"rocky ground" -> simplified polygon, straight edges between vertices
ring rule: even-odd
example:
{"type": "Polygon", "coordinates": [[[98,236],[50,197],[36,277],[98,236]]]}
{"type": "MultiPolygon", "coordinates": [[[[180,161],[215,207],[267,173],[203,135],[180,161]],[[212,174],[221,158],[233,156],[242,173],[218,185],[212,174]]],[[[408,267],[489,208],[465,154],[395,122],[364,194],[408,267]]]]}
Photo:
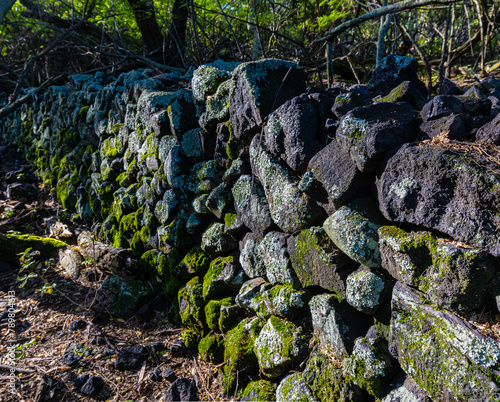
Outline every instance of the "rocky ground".
{"type": "MultiPolygon", "coordinates": [[[[179,337],[180,330],[169,323],[161,299],[153,312],[143,315],[139,314],[127,320],[113,317],[100,297],[101,286],[108,273],[102,271],[90,261],[84,261],[84,273],[77,279],[72,278],[61,264],[56,253],[51,259],[49,255],[25,255],[22,264],[0,262],[0,353],[3,357],[0,366],[0,401],[82,401],[86,400],[137,401],[162,400],[166,394],[175,395],[175,390],[184,389],[192,392],[192,379],[196,385],[198,396],[203,400],[221,400],[221,393],[217,376],[218,368],[210,366],[184,347],[179,337]],[[13,291],[16,297],[15,304],[14,332],[9,332],[8,293],[13,291]],[[10,394],[9,373],[11,368],[15,369],[16,377],[14,392],[10,394]],[[13,361],[8,361],[5,356],[16,344],[13,361]]],[[[47,237],[50,233],[48,226],[55,220],[62,223],[59,229],[59,237],[63,228],[70,231],[63,240],[76,248],[76,234],[88,228],[74,223],[65,224],[65,210],[47,194],[13,147],[1,146],[0,154],[0,235],[21,233],[47,237]]]]}

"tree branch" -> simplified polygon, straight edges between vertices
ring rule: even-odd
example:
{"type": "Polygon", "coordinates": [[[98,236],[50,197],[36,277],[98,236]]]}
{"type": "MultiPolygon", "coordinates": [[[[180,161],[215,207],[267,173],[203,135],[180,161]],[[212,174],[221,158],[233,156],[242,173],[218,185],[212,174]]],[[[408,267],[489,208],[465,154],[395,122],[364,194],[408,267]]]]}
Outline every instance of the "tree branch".
{"type": "Polygon", "coordinates": [[[315,40],[316,42],[321,41],[330,40],[340,34],[351,28],[359,25],[366,21],[390,14],[397,13],[408,10],[434,4],[448,5],[463,0],[407,0],[402,2],[378,8],[370,12],[345,22],[330,30],[322,37],[315,40]]]}

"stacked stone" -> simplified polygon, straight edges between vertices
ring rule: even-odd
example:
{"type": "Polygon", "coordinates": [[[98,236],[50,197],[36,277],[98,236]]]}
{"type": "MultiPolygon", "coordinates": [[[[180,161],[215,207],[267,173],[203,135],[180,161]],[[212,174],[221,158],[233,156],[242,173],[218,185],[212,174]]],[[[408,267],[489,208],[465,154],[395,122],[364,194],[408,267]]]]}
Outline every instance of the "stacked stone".
{"type": "Polygon", "coordinates": [[[448,81],[440,95],[429,101],[414,59],[391,55],[376,69],[368,86],[337,84],[327,90],[307,88],[296,64],[277,60],[234,64],[217,61],[182,76],[156,75],[147,70],[126,73],[113,80],[102,76],[73,76],[69,85],[53,88],[8,119],[5,130],[9,139],[23,146],[66,209],[86,220],[101,219],[100,236],[117,247],[131,249],[143,270],[175,304],[172,312],[185,328],[182,337],[188,348],[198,348],[201,357],[216,365],[224,363],[222,384],[226,395],[238,393],[242,400],[383,400],[499,400],[500,340],[482,333],[463,317],[482,311],[497,312],[500,209],[500,173],[492,158],[500,139],[500,82],[490,78],[464,92],[448,81]],[[488,158],[475,151],[488,148],[488,158]]]}

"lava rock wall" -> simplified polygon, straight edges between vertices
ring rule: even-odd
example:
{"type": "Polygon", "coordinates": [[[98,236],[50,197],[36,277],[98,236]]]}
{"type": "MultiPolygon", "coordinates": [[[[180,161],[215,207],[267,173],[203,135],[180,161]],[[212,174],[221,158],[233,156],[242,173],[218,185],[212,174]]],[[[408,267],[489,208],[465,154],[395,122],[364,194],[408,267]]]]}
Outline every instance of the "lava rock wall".
{"type": "Polygon", "coordinates": [[[414,59],[390,55],[375,71],[369,85],[336,84],[328,90],[307,87],[296,64],[279,60],[263,60],[241,64],[216,61],[181,76],[138,69],[113,78],[100,74],[71,76],[67,85],[51,87],[3,121],[4,139],[18,145],[72,218],[97,223],[101,240],[135,254],[140,270],[132,280],[120,276],[120,266],[104,285],[121,300],[123,315],[132,314],[151,293],[141,288],[141,279],[150,278],[172,304],[171,317],[184,325],[183,340],[188,347],[197,348],[202,358],[222,367],[222,385],[227,396],[237,395],[243,400],[391,401],[410,400],[500,400],[500,341],[478,321],[479,313],[492,318],[498,313],[500,236],[500,113],[500,81],[489,78],[465,91],[446,81],[441,94],[429,101],[414,59]]]}

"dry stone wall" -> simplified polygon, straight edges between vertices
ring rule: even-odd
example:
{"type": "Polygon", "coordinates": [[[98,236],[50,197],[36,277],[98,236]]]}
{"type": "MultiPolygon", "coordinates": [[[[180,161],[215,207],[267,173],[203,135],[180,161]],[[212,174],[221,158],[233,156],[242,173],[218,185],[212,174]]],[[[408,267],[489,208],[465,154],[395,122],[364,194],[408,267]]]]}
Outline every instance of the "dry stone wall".
{"type": "Polygon", "coordinates": [[[72,218],[97,223],[99,237],[123,254],[123,266],[115,266],[103,286],[113,296],[116,315],[131,315],[154,294],[142,280],[154,278],[156,294],[163,293],[171,308],[171,318],[184,326],[183,341],[189,348],[198,349],[201,357],[221,367],[224,392],[246,400],[368,401],[500,400],[500,340],[469,321],[479,313],[494,318],[500,304],[499,257],[500,253],[500,105],[500,82],[489,78],[465,91],[446,81],[441,94],[429,101],[414,59],[391,55],[376,69],[368,86],[337,84],[327,90],[307,87],[296,64],[279,60],[264,60],[240,64],[217,61],[180,76],[138,69],[112,78],[103,74],[71,76],[65,86],[53,86],[4,120],[3,136],[22,150],[72,218]],[[140,270],[134,268],[126,248],[135,256],[140,270]]]}

